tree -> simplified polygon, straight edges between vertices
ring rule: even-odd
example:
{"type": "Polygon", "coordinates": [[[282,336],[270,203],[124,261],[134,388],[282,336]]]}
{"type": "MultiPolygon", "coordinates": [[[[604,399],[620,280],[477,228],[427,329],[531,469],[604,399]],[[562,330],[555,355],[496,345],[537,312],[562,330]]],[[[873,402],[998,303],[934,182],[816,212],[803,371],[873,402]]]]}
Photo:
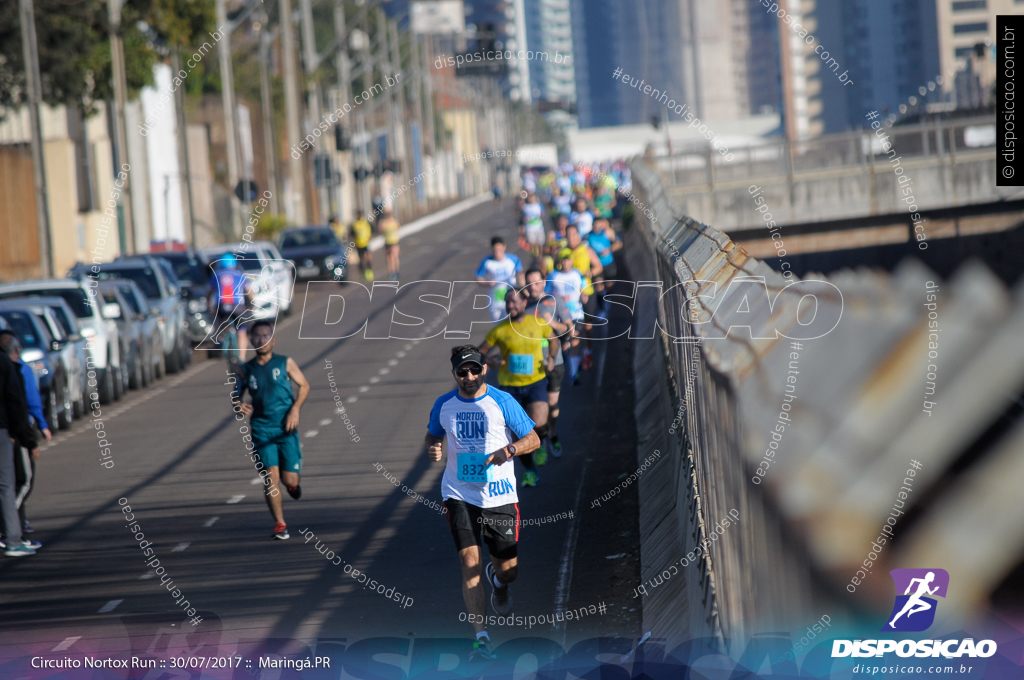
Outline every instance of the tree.
{"type": "MultiPolygon", "coordinates": [[[[112,72],[106,4],[104,0],[35,0],[35,17],[43,101],[51,105],[80,106],[87,114],[93,111],[92,102],[113,97],[112,72]]],[[[0,107],[11,108],[20,106],[27,96],[18,4],[18,0],[0,0],[0,107]]],[[[135,97],[141,88],[153,82],[152,67],[158,56],[136,25],[139,16],[138,11],[129,5],[125,8],[123,23],[127,83],[130,97],[135,97]]]]}

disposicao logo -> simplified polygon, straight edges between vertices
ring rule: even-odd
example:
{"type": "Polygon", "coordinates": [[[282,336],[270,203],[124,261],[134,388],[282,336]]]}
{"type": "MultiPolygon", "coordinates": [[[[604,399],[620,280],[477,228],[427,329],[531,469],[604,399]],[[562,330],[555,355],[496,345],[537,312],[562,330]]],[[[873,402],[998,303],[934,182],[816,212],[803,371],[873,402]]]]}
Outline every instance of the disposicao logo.
{"type": "MultiPolygon", "coordinates": [[[[930,568],[926,569],[898,569],[890,571],[896,590],[895,602],[888,621],[881,631],[886,632],[924,632],[933,624],[938,604],[933,596],[945,598],[949,582],[949,573],[942,569],[930,568]]],[[[976,643],[970,637],[961,641],[956,639],[942,640],[834,640],[831,657],[880,657],[889,652],[896,652],[899,657],[936,657],[955,658],[963,656],[988,658],[995,654],[998,645],[992,640],[983,640],[976,643]]]]}
{"type": "Polygon", "coordinates": [[[897,593],[890,619],[881,631],[922,632],[932,625],[936,613],[937,601],[930,594],[945,598],[949,582],[949,573],[942,569],[895,569],[890,572],[897,593]]]}

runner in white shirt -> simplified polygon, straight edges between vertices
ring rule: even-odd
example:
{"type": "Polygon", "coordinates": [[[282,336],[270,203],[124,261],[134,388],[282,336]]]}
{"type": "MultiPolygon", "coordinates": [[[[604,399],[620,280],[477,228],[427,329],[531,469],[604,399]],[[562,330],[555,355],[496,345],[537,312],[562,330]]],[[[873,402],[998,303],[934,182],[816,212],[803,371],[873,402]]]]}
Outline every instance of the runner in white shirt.
{"type": "Polygon", "coordinates": [[[520,287],[525,285],[523,277],[523,265],[517,255],[506,253],[506,246],[504,240],[498,236],[491,239],[492,255],[482,260],[475,274],[478,282],[489,286],[493,289],[490,310],[492,318],[496,323],[506,315],[504,297],[509,288],[513,286],[520,287]]]}
{"type": "Polygon", "coordinates": [[[573,321],[582,321],[584,317],[583,305],[587,296],[582,292],[587,286],[584,276],[577,270],[573,268],[572,251],[564,247],[559,253],[557,264],[559,268],[548,275],[545,292],[554,296],[563,302],[571,315],[573,321]]]}
{"type": "Polygon", "coordinates": [[[491,643],[485,627],[486,591],[481,581],[481,545],[486,543],[491,558],[486,567],[487,579],[492,585],[491,604],[498,615],[509,614],[513,605],[508,585],[517,577],[517,546],[519,527],[518,497],[512,457],[532,452],[541,444],[533,421],[509,394],[485,383],[487,367],[476,346],[466,345],[451,349],[452,374],[459,388],[438,397],[431,410],[425,441],[430,459],[436,463],[442,460],[442,440],[447,438],[448,456],[442,482],[443,502],[462,568],[462,589],[468,616],[476,631],[475,654],[487,657],[492,655],[491,643]]]}
{"type": "Polygon", "coordinates": [[[594,216],[592,212],[587,209],[587,203],[585,199],[580,198],[576,201],[574,211],[569,215],[570,224],[577,226],[581,237],[585,239],[592,230],[593,226],[594,216]]]}

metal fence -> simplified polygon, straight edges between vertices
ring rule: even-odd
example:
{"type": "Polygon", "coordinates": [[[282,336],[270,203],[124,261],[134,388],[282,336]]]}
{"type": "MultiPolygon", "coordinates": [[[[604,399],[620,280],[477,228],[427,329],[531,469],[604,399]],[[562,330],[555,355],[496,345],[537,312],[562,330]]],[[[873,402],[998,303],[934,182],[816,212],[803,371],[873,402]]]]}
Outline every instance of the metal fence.
{"type": "Polygon", "coordinates": [[[638,212],[627,234],[628,265],[635,282],[664,281],[661,297],[637,293],[633,324],[658,322],[657,351],[634,351],[640,460],[656,447],[665,453],[655,465],[659,473],[640,478],[642,576],[646,584],[674,563],[681,573],[650,592],[644,602],[644,628],[672,643],[708,636],[734,647],[755,636],[793,630],[826,614],[841,625],[860,617],[878,625],[893,603],[889,568],[936,567],[949,571],[951,585],[930,637],[957,630],[968,616],[981,612],[1000,589],[1019,587],[1024,545],[1024,502],[1017,486],[1024,477],[1024,341],[1024,289],[1010,293],[982,264],[969,263],[946,282],[915,261],[904,262],[895,273],[841,272],[827,279],[816,277],[817,315],[842,312],[837,327],[821,338],[802,340],[810,302],[796,287],[712,227],[692,221],[670,203],[656,168],[635,162],[632,186],[655,219],[638,212]],[[714,534],[707,554],[684,570],[677,561],[714,534]],[[885,545],[872,548],[897,503],[901,509],[885,545]],[[733,507],[740,511],[741,521],[717,533],[733,507]],[[912,467],[911,492],[901,491],[912,467]]]}

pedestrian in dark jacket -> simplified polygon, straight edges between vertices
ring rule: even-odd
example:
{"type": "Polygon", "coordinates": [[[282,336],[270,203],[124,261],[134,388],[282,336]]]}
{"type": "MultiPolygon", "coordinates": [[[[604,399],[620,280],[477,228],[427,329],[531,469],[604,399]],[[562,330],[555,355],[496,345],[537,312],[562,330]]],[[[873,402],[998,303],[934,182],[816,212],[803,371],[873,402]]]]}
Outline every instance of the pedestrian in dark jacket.
{"type": "Polygon", "coordinates": [[[15,485],[14,445],[21,446],[29,450],[33,458],[37,458],[39,454],[38,444],[30,424],[24,385],[19,369],[4,352],[0,352],[0,512],[3,518],[4,541],[6,545],[5,554],[10,557],[21,557],[35,554],[35,549],[24,544],[20,517],[17,508],[15,485]]]}

